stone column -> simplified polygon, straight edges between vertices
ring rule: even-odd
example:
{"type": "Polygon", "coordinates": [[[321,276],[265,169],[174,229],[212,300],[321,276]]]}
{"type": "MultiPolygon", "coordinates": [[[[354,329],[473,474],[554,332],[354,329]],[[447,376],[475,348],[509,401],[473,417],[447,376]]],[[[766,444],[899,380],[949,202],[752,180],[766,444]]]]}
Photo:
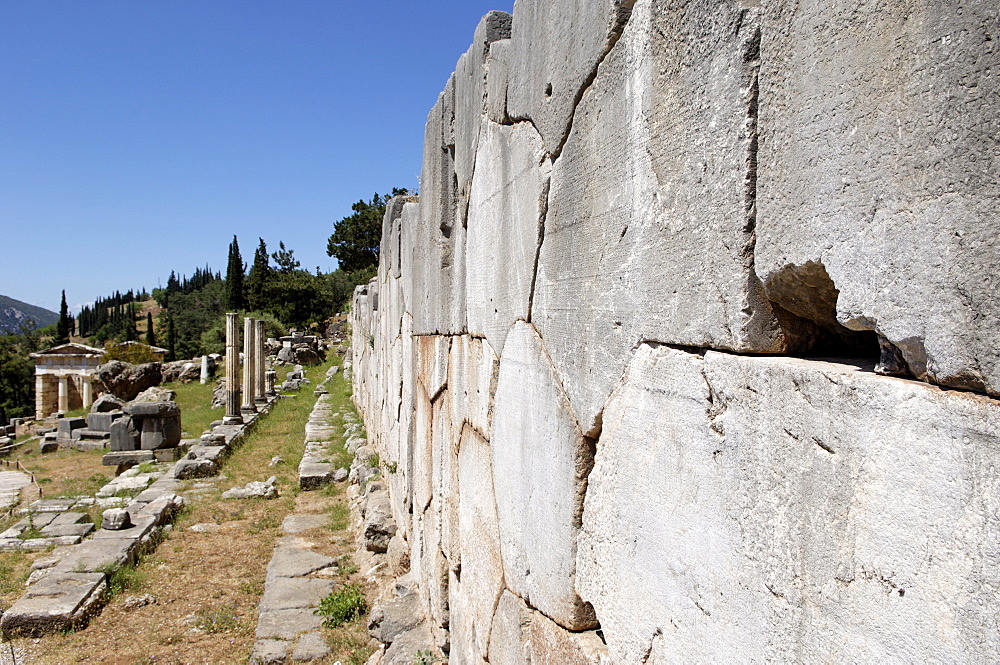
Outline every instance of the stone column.
{"type": "Polygon", "coordinates": [[[276,371],[272,370],[268,370],[266,373],[266,391],[268,396],[275,396],[277,393],[275,388],[276,380],[276,371]]]}
{"type": "Polygon", "coordinates": [[[266,404],[267,400],[265,393],[266,389],[265,381],[266,363],[266,358],[264,346],[265,325],[263,320],[256,320],[255,325],[255,357],[256,361],[255,368],[255,402],[259,404],[266,404]]]}
{"type": "Polygon", "coordinates": [[[82,394],[83,408],[89,408],[93,402],[93,396],[92,377],[88,375],[82,375],[82,394]]]}
{"type": "Polygon", "coordinates": [[[240,398],[241,394],[240,387],[238,340],[239,336],[238,319],[238,313],[226,313],[226,414],[222,423],[229,425],[234,424],[242,424],[243,420],[240,411],[240,398]]]}
{"type": "Polygon", "coordinates": [[[254,404],[256,383],[254,376],[256,349],[255,341],[256,331],[255,320],[247,316],[244,320],[244,355],[242,391],[243,389],[241,412],[246,413],[256,413],[257,409],[254,404]]]}
{"type": "Polygon", "coordinates": [[[68,410],[68,387],[69,377],[65,375],[60,375],[58,378],[58,399],[57,410],[64,413],[68,410]]]}
{"type": "Polygon", "coordinates": [[[209,375],[208,364],[208,356],[204,354],[201,358],[200,383],[203,385],[207,383],[209,375]]]}
{"type": "Polygon", "coordinates": [[[46,394],[45,375],[36,373],[35,378],[35,397],[36,401],[35,414],[35,418],[39,420],[44,419],[48,414],[45,413],[45,400],[46,394]]]}

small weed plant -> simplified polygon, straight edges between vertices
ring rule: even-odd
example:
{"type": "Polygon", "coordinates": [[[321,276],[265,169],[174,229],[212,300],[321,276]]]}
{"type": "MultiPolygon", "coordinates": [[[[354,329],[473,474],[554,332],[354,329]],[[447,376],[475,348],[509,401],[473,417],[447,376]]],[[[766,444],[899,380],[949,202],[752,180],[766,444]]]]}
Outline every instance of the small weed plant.
{"type": "Polygon", "coordinates": [[[438,661],[435,655],[432,651],[426,650],[416,651],[413,655],[412,665],[433,665],[438,661]]]}
{"type": "Polygon", "coordinates": [[[197,614],[197,618],[195,622],[196,627],[206,632],[211,634],[227,632],[232,632],[239,628],[239,618],[234,609],[225,607],[218,607],[201,610],[197,614]]]}
{"type": "Polygon", "coordinates": [[[364,592],[360,585],[348,584],[321,600],[320,606],[314,613],[324,617],[324,627],[335,628],[363,615],[368,610],[364,592]]]}

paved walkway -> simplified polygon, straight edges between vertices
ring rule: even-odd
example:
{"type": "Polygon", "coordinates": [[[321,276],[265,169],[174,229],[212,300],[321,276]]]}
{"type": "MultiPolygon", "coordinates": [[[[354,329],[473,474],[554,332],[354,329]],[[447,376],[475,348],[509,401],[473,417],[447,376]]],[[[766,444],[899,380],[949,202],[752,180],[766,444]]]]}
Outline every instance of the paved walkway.
{"type": "Polygon", "coordinates": [[[29,475],[18,471],[2,471],[0,474],[0,510],[5,510],[17,504],[20,490],[31,483],[31,479],[29,475]]]}

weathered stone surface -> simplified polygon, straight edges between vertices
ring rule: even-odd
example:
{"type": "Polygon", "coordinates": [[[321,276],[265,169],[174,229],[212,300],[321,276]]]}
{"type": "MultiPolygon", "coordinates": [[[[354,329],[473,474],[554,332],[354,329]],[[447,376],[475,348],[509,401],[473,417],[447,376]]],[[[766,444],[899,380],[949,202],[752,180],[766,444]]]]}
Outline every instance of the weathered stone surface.
{"type": "Polygon", "coordinates": [[[876,330],[897,347],[915,376],[943,384],[1000,394],[1000,272],[1000,245],[996,241],[999,171],[996,125],[1000,124],[996,50],[989,41],[996,31],[996,8],[985,2],[959,6],[909,0],[885,9],[844,2],[769,5],[761,46],[760,225],[757,230],[756,267],[770,297],[783,306],[801,290],[782,285],[781,276],[791,269],[813,263],[823,265],[837,291],[836,318],[854,330],[876,330]],[[850,32],[849,42],[833,37],[850,32]]]}
{"type": "Polygon", "coordinates": [[[412,300],[409,304],[415,334],[462,334],[466,329],[465,293],[465,228],[457,212],[456,183],[453,152],[454,134],[455,78],[453,75],[429,114],[425,131],[425,143],[420,192],[419,223],[403,228],[403,246],[409,248],[412,286],[412,300]]]}
{"type": "Polygon", "coordinates": [[[288,656],[288,651],[291,646],[290,642],[278,639],[265,639],[256,641],[253,648],[250,660],[251,665],[281,665],[285,663],[288,656]]]}
{"type": "Polygon", "coordinates": [[[174,477],[180,480],[214,476],[218,473],[219,468],[216,462],[206,459],[190,459],[186,458],[178,461],[174,468],[174,477]]]}
{"type": "Polygon", "coordinates": [[[912,660],[933,652],[945,660],[985,657],[1000,645],[1000,634],[983,614],[998,580],[994,571],[969,564],[996,556],[994,542],[1000,523],[991,505],[1000,434],[1000,408],[994,400],[875,375],[853,366],[783,358],[753,358],[710,352],[703,357],[668,348],[643,345],[605,412],[604,429],[586,501],[578,562],[577,588],[595,607],[615,663],[640,663],[649,660],[724,661],[736,657],[762,661],[819,660],[833,653],[847,661],[912,660]]]}
{"type": "Polygon", "coordinates": [[[25,635],[33,636],[75,628],[83,624],[100,605],[101,597],[106,586],[104,573],[66,573],[54,572],[37,582],[0,617],[0,627],[6,635],[17,636],[25,635]]]}
{"type": "Polygon", "coordinates": [[[499,358],[486,340],[465,336],[453,337],[448,370],[448,398],[452,421],[452,435],[456,441],[461,437],[463,425],[467,423],[485,437],[492,431],[493,399],[496,388],[499,368],[499,358]]]}
{"type": "Polygon", "coordinates": [[[255,633],[258,639],[279,639],[290,640],[296,638],[300,633],[318,629],[322,626],[323,617],[315,614],[312,609],[286,609],[261,613],[255,633]]]}
{"type": "Polygon", "coordinates": [[[476,267],[467,274],[466,291],[469,333],[485,337],[500,356],[508,330],[515,320],[528,320],[535,265],[541,241],[542,224],[546,208],[551,162],[545,157],[538,133],[530,123],[523,122],[510,127],[485,122],[470,199],[465,264],[476,267]]]}
{"type": "Polygon", "coordinates": [[[130,515],[127,510],[119,508],[114,508],[103,511],[101,529],[116,531],[128,528],[132,524],[130,515]]]}
{"type": "Polygon", "coordinates": [[[279,546],[267,568],[267,578],[302,577],[323,568],[336,565],[336,561],[330,557],[295,547],[279,546]]]}
{"type": "Polygon", "coordinates": [[[488,654],[490,665],[529,665],[531,661],[530,645],[528,643],[528,625],[530,621],[530,612],[521,599],[508,591],[504,591],[498,603],[493,620],[488,654]]]}
{"type": "Polygon", "coordinates": [[[459,501],[459,535],[461,542],[461,586],[456,592],[464,597],[460,607],[452,601],[452,615],[454,624],[463,626],[473,644],[472,653],[485,657],[487,653],[493,613],[504,587],[504,567],[501,551],[500,531],[495,497],[490,444],[471,428],[466,426],[460,443],[458,463],[459,501]]]}
{"type": "Polygon", "coordinates": [[[134,402],[127,405],[123,409],[125,413],[135,418],[160,417],[160,418],[173,417],[179,417],[181,412],[178,403],[171,401],[151,401],[149,402],[134,402]]]}
{"type": "Polygon", "coordinates": [[[114,420],[109,427],[110,435],[109,447],[111,451],[117,452],[138,450],[140,445],[141,433],[130,416],[114,420]]]}
{"type": "Polygon", "coordinates": [[[604,55],[615,41],[628,17],[633,0],[584,0],[569,6],[553,3],[548,0],[518,0],[513,20],[510,52],[511,56],[509,82],[506,92],[508,114],[515,119],[530,119],[542,134],[547,152],[557,154],[566,136],[580,94],[596,70],[604,55]]]}
{"type": "Polygon", "coordinates": [[[568,402],[559,385],[539,337],[530,324],[519,322],[510,331],[500,365],[491,442],[493,469],[503,563],[507,587],[565,627],[578,630],[592,628],[595,623],[592,609],[579,598],[575,589],[577,540],[586,481],[592,462],[591,448],[577,426],[568,402]]]}
{"type": "Polygon", "coordinates": [[[154,461],[155,456],[153,451],[137,450],[122,451],[107,453],[102,456],[102,465],[107,466],[117,466],[134,465],[154,461]]]}
{"type": "Polygon", "coordinates": [[[404,593],[374,607],[369,617],[368,628],[369,634],[375,639],[384,644],[390,644],[401,634],[419,626],[424,621],[419,595],[414,592],[404,593]]]}
{"type": "Polygon", "coordinates": [[[109,432],[113,422],[123,416],[122,411],[107,411],[105,412],[99,411],[90,413],[86,417],[87,427],[91,430],[105,432],[109,432]]]}
{"type": "Polygon", "coordinates": [[[389,541],[396,532],[397,528],[395,521],[392,516],[388,493],[383,490],[371,494],[366,501],[363,529],[362,533],[366,549],[372,552],[383,553],[387,551],[389,541]]]}
{"type": "Polygon", "coordinates": [[[102,383],[110,393],[124,401],[134,400],[138,394],[150,387],[159,385],[162,380],[161,364],[157,362],[135,365],[116,360],[112,360],[100,366],[94,373],[94,377],[102,383]]]}
{"type": "Polygon", "coordinates": [[[115,395],[105,394],[95,400],[91,407],[91,413],[104,413],[108,412],[119,411],[124,407],[125,403],[114,396],[115,395]]]}
{"type": "Polygon", "coordinates": [[[429,651],[433,653],[438,653],[434,639],[427,625],[423,625],[398,635],[391,645],[387,648],[380,661],[380,665],[412,665],[414,653],[429,651]]]}
{"type": "Polygon", "coordinates": [[[300,636],[296,642],[292,655],[292,662],[309,662],[321,660],[325,658],[332,652],[328,645],[325,633],[321,631],[311,631],[300,636]]]}
{"type": "Polygon", "coordinates": [[[746,198],[749,158],[756,140],[749,130],[749,82],[757,70],[743,59],[758,33],[756,15],[731,3],[700,2],[676,7],[657,1],[637,2],[621,39],[611,51],[576,112],[572,131],[553,172],[544,241],[540,253],[532,319],[542,336],[585,433],[597,427],[602,406],[621,375],[636,344],[643,340],[753,352],[783,351],[785,341],[753,271],[753,210],[746,198]]]}
{"type": "Polygon", "coordinates": [[[163,417],[143,417],[142,422],[142,430],[140,440],[142,450],[154,450],[177,447],[181,439],[181,422],[179,416],[167,416],[163,417]]]}
{"type": "Polygon", "coordinates": [[[277,489],[274,484],[276,481],[276,476],[272,476],[265,481],[252,481],[248,483],[243,487],[235,487],[225,491],[221,495],[222,499],[236,499],[257,498],[272,499],[278,496],[277,489]]]}
{"type": "Polygon", "coordinates": [[[86,418],[80,417],[68,417],[58,419],[57,426],[58,438],[67,439],[72,438],[72,434],[74,430],[81,429],[87,427],[87,423],[86,418]]]}
{"type": "Polygon", "coordinates": [[[487,60],[491,43],[510,37],[512,16],[504,12],[490,11],[481,19],[474,33],[472,44],[460,58],[456,66],[455,77],[455,130],[455,169],[459,196],[467,203],[474,170],[480,163],[481,155],[477,153],[480,137],[480,124],[485,111],[487,60]]]}
{"type": "Polygon", "coordinates": [[[132,402],[134,404],[148,402],[171,402],[176,399],[176,395],[175,391],[155,386],[151,386],[138,394],[132,402]]]}
{"type": "Polygon", "coordinates": [[[321,599],[333,591],[335,584],[332,580],[301,578],[278,577],[271,580],[267,587],[259,605],[259,611],[263,613],[277,610],[298,609],[313,607],[318,607],[321,599]]]}

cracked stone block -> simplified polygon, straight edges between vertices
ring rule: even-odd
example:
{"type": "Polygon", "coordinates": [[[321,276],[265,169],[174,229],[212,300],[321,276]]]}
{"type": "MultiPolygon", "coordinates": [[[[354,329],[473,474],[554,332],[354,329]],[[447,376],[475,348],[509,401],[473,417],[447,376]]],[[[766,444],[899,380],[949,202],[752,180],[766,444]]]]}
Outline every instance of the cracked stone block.
{"type": "Polygon", "coordinates": [[[515,320],[528,320],[532,286],[534,282],[535,264],[541,242],[542,222],[546,211],[551,163],[544,155],[541,139],[531,123],[519,123],[513,126],[501,126],[494,123],[485,123],[472,184],[466,245],[466,265],[476,267],[467,275],[466,292],[469,333],[486,337],[497,354],[501,356],[507,332],[515,320]]]}
{"type": "Polygon", "coordinates": [[[756,60],[746,60],[758,38],[759,12],[706,0],[678,5],[659,0],[637,1],[621,38],[608,55],[577,108],[566,147],[554,165],[531,319],[544,339],[584,432],[598,429],[601,410],[637,344],[644,340],[757,353],[783,352],[788,344],[754,271],[754,183],[756,60]]]}
{"type": "Polygon", "coordinates": [[[596,624],[593,611],[577,594],[576,550],[580,516],[592,452],[577,424],[567,399],[548,360],[542,340],[529,324],[518,322],[510,331],[500,364],[493,428],[490,444],[502,556],[507,587],[565,627],[576,630],[590,629],[596,624]]]}
{"type": "Polygon", "coordinates": [[[302,633],[319,629],[322,625],[324,618],[314,613],[312,609],[287,609],[285,610],[276,610],[260,613],[256,633],[257,639],[275,639],[292,640],[302,633]]]}
{"type": "Polygon", "coordinates": [[[425,130],[424,153],[421,179],[419,223],[402,228],[404,251],[410,254],[408,262],[411,285],[409,310],[412,315],[414,333],[419,335],[442,334],[461,334],[466,330],[465,293],[465,226],[457,208],[456,178],[454,161],[455,79],[453,75],[429,114],[425,130]]]}
{"type": "Polygon", "coordinates": [[[988,398],[873,374],[868,366],[784,358],[747,357],[711,351],[701,356],[665,346],[641,345],[605,411],[604,426],[587,494],[579,543],[577,589],[593,604],[615,663],[823,660],[835,644],[838,658],[850,662],[919,661],[931,653],[945,661],[987,659],[1000,645],[1000,633],[989,620],[997,611],[995,570],[976,564],[995,557],[1000,521],[994,508],[995,468],[1000,462],[1000,405],[988,398]]]}
{"type": "Polygon", "coordinates": [[[964,4],[905,1],[886,8],[835,0],[829,2],[769,3],[761,43],[760,125],[762,129],[759,159],[761,225],[757,228],[756,267],[770,298],[785,307],[798,291],[781,282],[784,272],[813,263],[823,265],[838,290],[836,320],[854,330],[874,330],[898,348],[914,376],[931,382],[1000,395],[1000,242],[996,242],[998,165],[996,127],[1000,122],[996,51],[989,41],[996,32],[996,8],[987,3],[964,4]]]}
{"type": "Polygon", "coordinates": [[[250,660],[251,665],[281,665],[285,663],[288,656],[288,650],[292,646],[290,642],[284,640],[270,639],[256,640],[253,648],[250,660]]]}
{"type": "Polygon", "coordinates": [[[283,577],[274,577],[267,583],[265,592],[259,604],[259,611],[263,613],[277,610],[298,609],[318,607],[322,598],[328,595],[334,590],[335,584],[332,580],[283,577]]]}

